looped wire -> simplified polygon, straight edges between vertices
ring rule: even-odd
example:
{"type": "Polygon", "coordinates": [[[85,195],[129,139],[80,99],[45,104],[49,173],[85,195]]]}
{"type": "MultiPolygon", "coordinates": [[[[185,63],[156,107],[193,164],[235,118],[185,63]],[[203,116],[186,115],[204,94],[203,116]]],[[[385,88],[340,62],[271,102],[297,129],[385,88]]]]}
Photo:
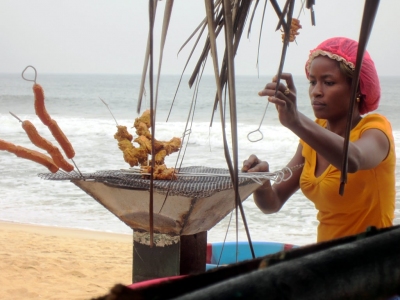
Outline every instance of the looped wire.
{"type": "Polygon", "coordinates": [[[31,81],[35,83],[36,84],[37,75],[37,71],[36,71],[35,67],[34,67],[30,65],[28,65],[22,72],[22,78],[27,81],[31,81]],[[35,75],[33,80],[31,79],[26,78],[24,74],[25,72],[28,68],[32,68],[34,71],[34,73],[35,75]]]}
{"type": "Polygon", "coordinates": [[[258,129],[255,130],[248,133],[247,137],[250,142],[256,142],[262,140],[263,138],[264,137],[262,132],[261,131],[261,127],[267,111],[269,102],[267,102],[267,104],[264,110],[264,112],[258,128],[258,129]],[[252,139],[251,136],[254,132],[255,133],[258,132],[261,134],[261,137],[257,139],[252,139]]]}
{"type": "Polygon", "coordinates": [[[260,126],[259,128],[255,130],[248,133],[247,137],[250,142],[255,142],[259,141],[263,139],[263,134],[260,129],[260,126]],[[259,132],[261,136],[260,138],[256,139],[251,136],[255,133],[258,132],[259,132]]]}
{"type": "Polygon", "coordinates": [[[292,177],[293,173],[291,168],[287,167],[286,167],[282,169],[283,177],[282,176],[282,181],[286,181],[290,179],[292,177]],[[289,173],[289,174],[285,179],[285,173],[289,173]]]}
{"type": "Polygon", "coordinates": [[[282,182],[283,180],[284,182],[284,178],[285,174],[281,169],[280,171],[276,171],[277,178],[276,176],[275,182],[278,184],[282,182]]]}
{"type": "Polygon", "coordinates": [[[263,183],[258,177],[254,176],[255,177],[250,177],[250,179],[251,179],[255,182],[260,185],[264,184],[263,183]]]}
{"type": "Polygon", "coordinates": [[[304,165],[305,164],[300,164],[289,168],[291,167],[284,167],[283,169],[276,171],[272,173],[247,173],[246,176],[250,178],[255,182],[261,185],[263,184],[262,180],[260,179],[274,180],[276,184],[289,180],[293,175],[293,171],[295,171],[303,167],[304,165]]]}

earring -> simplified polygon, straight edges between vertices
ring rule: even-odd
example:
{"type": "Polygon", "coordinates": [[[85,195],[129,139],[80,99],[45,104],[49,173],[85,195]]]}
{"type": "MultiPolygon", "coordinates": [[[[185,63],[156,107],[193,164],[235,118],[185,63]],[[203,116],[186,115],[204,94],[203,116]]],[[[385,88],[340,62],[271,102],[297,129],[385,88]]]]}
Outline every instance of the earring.
{"type": "Polygon", "coordinates": [[[360,96],[359,95],[356,99],[356,103],[357,101],[359,104],[360,100],[360,96]]]}

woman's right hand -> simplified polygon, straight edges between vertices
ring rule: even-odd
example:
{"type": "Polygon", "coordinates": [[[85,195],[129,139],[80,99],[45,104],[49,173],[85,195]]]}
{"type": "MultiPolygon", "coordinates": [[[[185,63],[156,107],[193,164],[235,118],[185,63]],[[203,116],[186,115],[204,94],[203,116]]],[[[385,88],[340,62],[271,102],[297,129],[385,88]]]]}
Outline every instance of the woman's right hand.
{"type": "Polygon", "coordinates": [[[248,159],[243,162],[242,171],[243,172],[269,172],[269,166],[268,162],[264,161],[261,161],[256,155],[252,154],[248,159]]]}
{"type": "Polygon", "coordinates": [[[272,82],[268,83],[263,90],[259,92],[259,96],[268,96],[268,101],[275,104],[277,110],[279,115],[279,119],[282,125],[290,129],[292,126],[296,126],[298,119],[297,102],[296,93],[296,89],[292,75],[293,74],[287,73],[282,73],[281,77],[282,81],[286,82],[285,86],[281,81],[277,87],[277,76],[273,76],[272,82]],[[277,93],[275,94],[276,89],[277,93]]]}

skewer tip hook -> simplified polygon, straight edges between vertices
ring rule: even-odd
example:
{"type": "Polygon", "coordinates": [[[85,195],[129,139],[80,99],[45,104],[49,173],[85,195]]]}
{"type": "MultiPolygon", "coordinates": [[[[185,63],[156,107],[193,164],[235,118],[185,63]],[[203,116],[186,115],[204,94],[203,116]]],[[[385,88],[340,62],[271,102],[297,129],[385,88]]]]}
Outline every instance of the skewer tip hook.
{"type": "Polygon", "coordinates": [[[22,71],[22,75],[21,73],[23,79],[27,81],[31,81],[35,83],[36,85],[37,73],[36,68],[30,65],[29,65],[22,71]],[[32,68],[34,71],[34,79],[29,79],[25,77],[25,73],[28,68],[32,68]]]}

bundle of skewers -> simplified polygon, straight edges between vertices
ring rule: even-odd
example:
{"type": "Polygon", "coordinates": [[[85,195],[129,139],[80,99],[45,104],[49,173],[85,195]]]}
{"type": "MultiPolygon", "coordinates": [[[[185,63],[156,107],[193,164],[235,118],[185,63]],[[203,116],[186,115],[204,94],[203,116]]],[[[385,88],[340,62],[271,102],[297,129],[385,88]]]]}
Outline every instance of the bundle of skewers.
{"type": "MultiPolygon", "coordinates": [[[[300,165],[297,165],[291,168],[287,167],[277,171],[273,172],[241,172],[237,175],[239,179],[249,179],[261,185],[262,185],[265,180],[271,180],[277,183],[289,180],[293,173],[293,172],[303,167],[303,164],[300,165]]],[[[178,172],[174,172],[174,178],[183,178],[186,182],[189,180],[193,180],[197,177],[218,178],[230,178],[230,173],[225,169],[219,169],[204,167],[197,167],[195,166],[187,168],[192,171],[186,171],[185,168],[182,169],[178,172]]],[[[146,168],[140,167],[135,167],[121,170],[124,174],[134,175],[143,177],[150,176],[150,172],[146,168]]]]}
{"type": "MultiPolygon", "coordinates": [[[[55,139],[61,147],[66,157],[72,161],[74,165],[70,164],[66,159],[58,147],[45,138],[41,136],[32,122],[28,120],[22,120],[12,112],[9,113],[21,122],[23,128],[31,142],[37,147],[46,151],[47,154],[35,150],[20,146],[4,140],[0,139],[0,150],[7,151],[14,154],[18,157],[38,163],[48,168],[50,172],[55,173],[59,171],[60,169],[68,173],[73,171],[75,163],[73,159],[75,152],[70,142],[55,120],[51,118],[45,107],[45,99],[43,87],[36,83],[36,70],[32,67],[35,71],[35,76],[33,88],[34,98],[34,106],[36,114],[44,125],[46,125],[55,139]]],[[[29,66],[22,73],[23,78],[25,79],[24,72],[29,66]]]]}

